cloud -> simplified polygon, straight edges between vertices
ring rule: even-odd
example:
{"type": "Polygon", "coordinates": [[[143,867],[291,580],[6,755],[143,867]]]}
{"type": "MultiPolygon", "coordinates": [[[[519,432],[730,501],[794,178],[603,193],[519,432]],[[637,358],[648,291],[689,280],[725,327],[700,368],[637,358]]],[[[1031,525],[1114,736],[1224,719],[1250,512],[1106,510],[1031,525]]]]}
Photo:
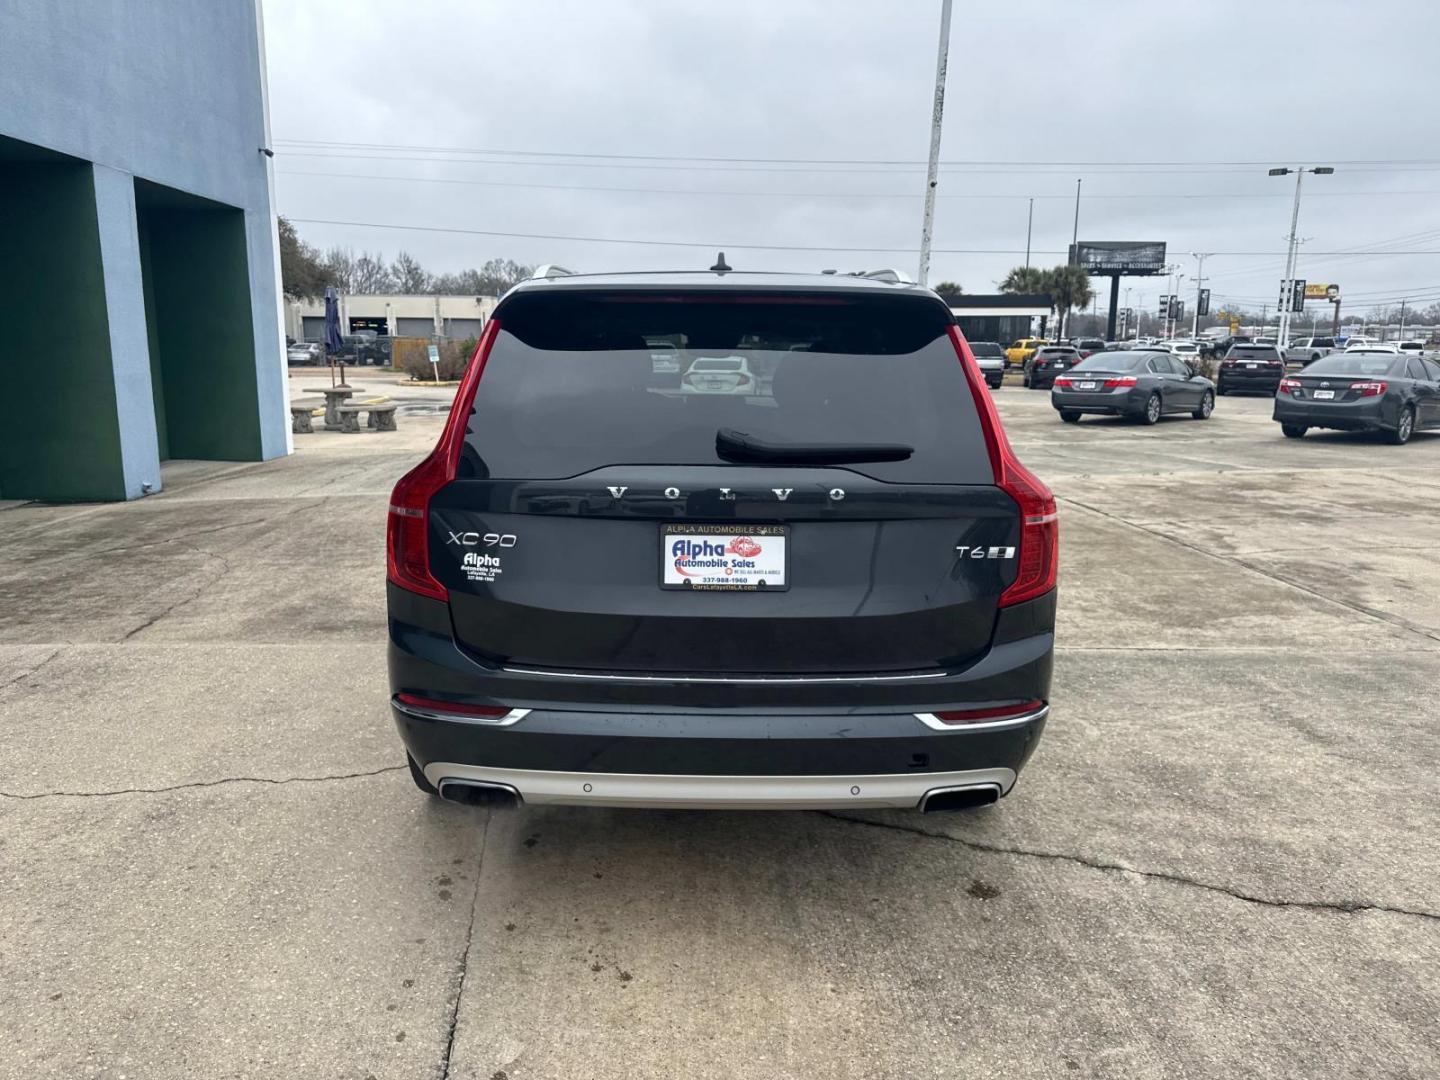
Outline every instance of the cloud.
{"type": "MultiPolygon", "coordinates": [[[[733,265],[776,270],[914,265],[920,225],[939,0],[858,3],[802,0],[447,3],[362,0],[278,4],[265,8],[279,209],[291,217],[581,237],[703,241],[724,247],[733,265]],[[651,160],[440,153],[406,146],[659,157],[651,160]],[[746,250],[743,245],[903,249],[890,254],[746,250]],[[909,165],[803,166],[810,159],[905,162],[909,165]]],[[[1440,165],[1346,164],[1424,158],[1430,150],[1409,104],[1436,98],[1440,72],[1398,47],[1405,26],[1425,26],[1430,10],[1421,0],[1362,10],[1346,3],[1171,5],[1017,1],[955,7],[942,158],[960,163],[941,174],[936,248],[1007,254],[936,253],[931,274],[984,292],[1024,255],[1027,198],[1035,196],[1034,249],[1061,253],[1071,237],[1075,178],[1084,178],[1079,231],[1084,239],[1164,239],[1183,271],[1194,273],[1189,251],[1221,252],[1206,263],[1217,298],[1263,299],[1278,293],[1293,186],[1266,174],[1266,164],[1336,163],[1335,176],[1311,178],[1302,214],[1300,277],[1342,283],[1347,293],[1440,295],[1440,256],[1320,255],[1396,237],[1389,246],[1440,251],[1440,165]]],[[[312,243],[414,253],[433,270],[458,269],[497,256],[598,270],[709,265],[711,250],[470,236],[329,225],[300,226],[312,243]]],[[[1139,279],[1128,283],[1146,304],[1163,286],[1139,279]]]]}

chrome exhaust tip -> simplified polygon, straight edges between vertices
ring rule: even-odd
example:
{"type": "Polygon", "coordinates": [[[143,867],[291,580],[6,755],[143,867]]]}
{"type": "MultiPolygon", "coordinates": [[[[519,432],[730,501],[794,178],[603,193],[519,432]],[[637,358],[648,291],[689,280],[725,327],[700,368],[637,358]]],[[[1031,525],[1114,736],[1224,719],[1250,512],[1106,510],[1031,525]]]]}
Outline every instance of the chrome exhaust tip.
{"type": "Polygon", "coordinates": [[[455,778],[442,778],[436,785],[439,796],[445,801],[472,806],[486,806],[494,808],[510,808],[518,806],[521,800],[518,790],[508,785],[455,778]]]}
{"type": "Polygon", "coordinates": [[[920,812],[925,813],[973,809],[993,804],[999,800],[1001,793],[999,786],[992,784],[983,784],[959,787],[939,788],[928,791],[921,800],[919,807],[920,812]]]}

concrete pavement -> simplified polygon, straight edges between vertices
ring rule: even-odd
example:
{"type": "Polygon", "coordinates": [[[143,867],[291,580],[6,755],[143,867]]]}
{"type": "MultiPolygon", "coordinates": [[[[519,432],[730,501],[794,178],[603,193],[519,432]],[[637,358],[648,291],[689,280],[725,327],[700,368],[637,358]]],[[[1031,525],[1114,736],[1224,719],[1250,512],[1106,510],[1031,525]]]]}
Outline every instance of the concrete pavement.
{"type": "Polygon", "coordinates": [[[440,417],[402,417],[400,432],[296,436],[297,455],[264,465],[172,464],[164,493],[137,504],[0,509],[0,1077],[98,1077],[783,1077],[1425,1077],[1440,1071],[1440,708],[1440,435],[1419,435],[1405,448],[1337,434],[1282,440],[1262,398],[1221,398],[1214,420],[1168,419],[1153,429],[1097,419],[1061,426],[1043,394],[1006,387],[997,394],[1013,443],[1062,499],[1063,559],[1053,721],[1012,798],[976,814],[708,814],[530,808],[495,814],[427,801],[411,785],[384,705],[383,508],[392,481],[433,444],[440,417]]]}

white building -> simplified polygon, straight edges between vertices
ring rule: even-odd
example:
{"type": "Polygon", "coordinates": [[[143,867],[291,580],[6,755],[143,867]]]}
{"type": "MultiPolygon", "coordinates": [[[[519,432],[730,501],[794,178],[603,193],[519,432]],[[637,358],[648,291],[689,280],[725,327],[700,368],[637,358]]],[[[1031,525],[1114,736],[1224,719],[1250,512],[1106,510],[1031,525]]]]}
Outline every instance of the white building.
{"type": "MultiPolygon", "coordinates": [[[[395,337],[442,338],[461,341],[478,334],[499,300],[494,296],[452,296],[384,294],[341,294],[339,302],[341,327],[344,333],[369,330],[395,337]]],[[[285,319],[287,336],[298,340],[321,341],[324,334],[324,298],[311,300],[287,301],[285,319]]]]}

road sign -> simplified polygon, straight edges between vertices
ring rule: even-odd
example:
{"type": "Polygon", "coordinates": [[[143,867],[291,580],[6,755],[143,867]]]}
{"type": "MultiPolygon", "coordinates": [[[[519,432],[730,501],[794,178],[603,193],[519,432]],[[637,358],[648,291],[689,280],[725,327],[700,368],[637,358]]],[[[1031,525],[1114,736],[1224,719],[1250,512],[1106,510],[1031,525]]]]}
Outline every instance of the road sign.
{"type": "Polygon", "coordinates": [[[1183,300],[1177,296],[1170,298],[1169,312],[1168,317],[1173,320],[1177,320],[1183,318],[1184,306],[1183,300]]]}
{"type": "Polygon", "coordinates": [[[1197,314],[1201,316],[1209,315],[1210,296],[1212,292],[1208,289],[1200,289],[1197,301],[1197,314]]]}
{"type": "Polygon", "coordinates": [[[1163,318],[1167,318],[1173,297],[1169,295],[1160,295],[1158,305],[1158,317],[1163,318]]]}
{"type": "Polygon", "coordinates": [[[439,356],[438,347],[434,344],[428,345],[428,358],[432,366],[434,373],[434,378],[437,385],[440,381],[438,372],[439,356]]]}
{"type": "Polygon", "coordinates": [[[1306,295],[1306,283],[1305,279],[1295,279],[1292,284],[1291,312],[1297,312],[1303,311],[1306,295]]]}

